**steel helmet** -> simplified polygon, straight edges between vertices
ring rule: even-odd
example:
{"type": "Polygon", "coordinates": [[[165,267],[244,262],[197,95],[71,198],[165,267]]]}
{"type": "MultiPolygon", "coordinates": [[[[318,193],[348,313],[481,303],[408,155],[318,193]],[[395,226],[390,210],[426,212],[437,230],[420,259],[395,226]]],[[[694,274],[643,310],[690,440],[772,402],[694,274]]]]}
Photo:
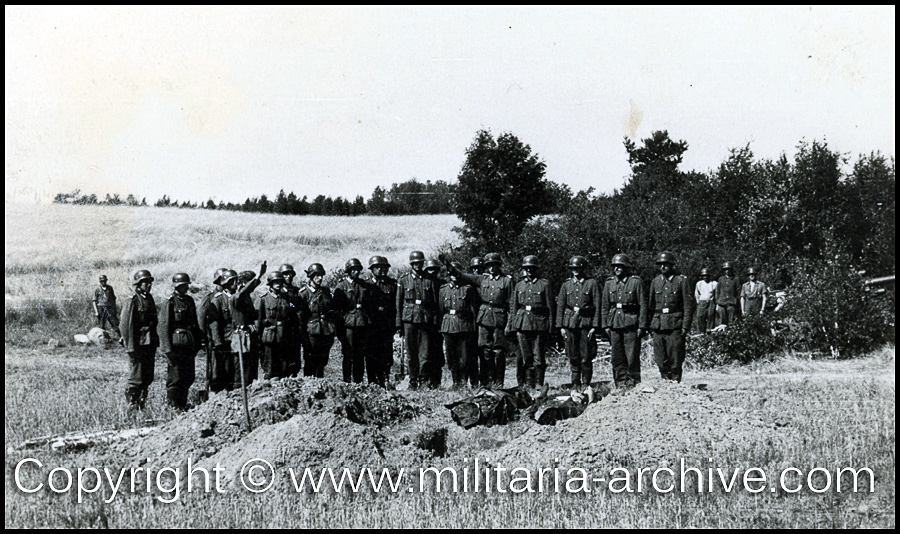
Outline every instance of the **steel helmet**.
{"type": "Polygon", "coordinates": [[[700,275],[701,277],[706,276],[710,276],[710,273],[708,268],[702,268],[700,272],[700,275]]]}
{"type": "Polygon", "coordinates": [[[409,256],[409,262],[412,263],[425,262],[425,256],[423,252],[419,251],[412,251],[409,256]]]}
{"type": "Polygon", "coordinates": [[[181,285],[188,285],[191,283],[189,275],[185,273],[178,273],[173,276],[172,281],[174,287],[177,287],[181,285]]]}
{"type": "Polygon", "coordinates": [[[476,268],[480,268],[483,262],[482,258],[477,256],[470,259],[469,266],[470,269],[476,268]]]}
{"type": "Polygon", "coordinates": [[[588,263],[585,257],[581,256],[573,256],[569,262],[568,267],[573,268],[584,268],[588,266],[588,263]]]}
{"type": "Polygon", "coordinates": [[[276,282],[286,283],[286,281],[282,272],[280,271],[273,271],[268,275],[267,284],[271,285],[276,282]]]}
{"type": "Polygon", "coordinates": [[[485,255],[483,263],[486,265],[495,264],[502,264],[502,260],[500,254],[492,252],[485,255]]]}
{"type": "Polygon", "coordinates": [[[430,259],[426,261],[425,265],[425,269],[426,271],[434,269],[438,271],[440,271],[440,270],[442,266],[440,262],[434,259],[430,259]]]}
{"type": "Polygon", "coordinates": [[[757,274],[757,272],[755,268],[753,267],[749,267],[746,272],[746,274],[757,274]]]}
{"type": "Polygon", "coordinates": [[[451,265],[455,271],[460,272],[461,272],[463,268],[461,263],[454,261],[450,263],[452,264],[451,265]]]}
{"type": "Polygon", "coordinates": [[[106,275],[104,274],[105,275],[100,275],[99,278],[100,281],[107,281],[108,279],[106,275]]]}
{"type": "Polygon", "coordinates": [[[215,272],[214,274],[213,283],[217,285],[220,285],[220,279],[223,273],[229,269],[225,268],[218,268],[215,272]]]}
{"type": "Polygon", "coordinates": [[[133,285],[136,285],[143,281],[148,281],[153,282],[154,280],[149,270],[139,270],[134,274],[133,279],[133,285]]]}
{"type": "Polygon", "coordinates": [[[538,262],[538,257],[531,255],[525,256],[522,263],[522,267],[539,267],[538,262]]]}
{"type": "Polygon", "coordinates": [[[368,260],[368,264],[370,269],[376,266],[382,266],[391,267],[388,261],[384,256],[375,255],[368,260]]]}
{"type": "Polygon", "coordinates": [[[722,268],[723,270],[732,269],[733,267],[730,261],[725,261],[722,266],[722,268]]]}
{"type": "Polygon", "coordinates": [[[614,255],[611,261],[612,266],[620,265],[628,268],[632,268],[632,263],[630,259],[627,255],[623,253],[618,254],[614,255]]]}
{"type": "Polygon", "coordinates": [[[244,283],[248,282],[256,277],[256,273],[250,270],[246,270],[239,273],[239,282],[244,283]]]}
{"type": "Polygon", "coordinates": [[[238,273],[234,270],[230,269],[226,269],[220,276],[220,285],[224,286],[234,280],[238,277],[238,273]]]}
{"type": "Polygon", "coordinates": [[[360,260],[356,258],[352,258],[346,262],[345,267],[345,272],[349,273],[352,270],[362,270],[363,266],[360,261],[360,260]]]}
{"type": "Polygon", "coordinates": [[[286,276],[286,275],[290,274],[296,276],[296,272],[294,268],[291,264],[282,264],[278,270],[278,272],[279,272],[286,276]]]}
{"type": "Polygon", "coordinates": [[[320,275],[325,276],[326,272],[323,266],[319,263],[313,263],[307,268],[306,272],[307,276],[320,275]]]}
{"type": "Polygon", "coordinates": [[[673,253],[666,251],[659,253],[656,259],[656,264],[669,263],[667,264],[673,265],[676,263],[676,259],[673,253]]]}

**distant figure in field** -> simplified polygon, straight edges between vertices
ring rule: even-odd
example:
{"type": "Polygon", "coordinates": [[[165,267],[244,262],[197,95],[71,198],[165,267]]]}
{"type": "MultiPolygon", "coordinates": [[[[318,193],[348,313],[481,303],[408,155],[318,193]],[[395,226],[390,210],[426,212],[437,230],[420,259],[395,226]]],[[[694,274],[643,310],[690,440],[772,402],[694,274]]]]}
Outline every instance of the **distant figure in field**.
{"type": "Polygon", "coordinates": [[[696,302],[697,307],[694,326],[695,331],[702,333],[707,333],[715,326],[716,312],[716,302],[715,297],[716,289],[718,285],[718,281],[711,281],[711,276],[708,268],[703,268],[700,273],[701,279],[695,285],[694,297],[696,302]]]}
{"type": "Polygon", "coordinates": [[[764,312],[766,304],[766,293],[767,289],[764,283],[757,281],[757,274],[755,268],[751,267],[746,271],[749,281],[743,284],[741,289],[740,298],[742,314],[746,317],[760,315],[764,312]]]}
{"type": "Polygon", "coordinates": [[[726,261],[722,266],[724,274],[718,280],[715,296],[717,325],[730,325],[734,323],[738,313],[738,301],[740,290],[740,284],[738,279],[735,275],[731,263],[726,261]]]}
{"type": "Polygon", "coordinates": [[[108,285],[108,280],[107,275],[103,274],[99,276],[99,288],[95,288],[92,304],[95,316],[97,319],[99,327],[105,330],[107,321],[116,338],[120,337],[118,312],[116,302],[116,296],[112,286],[108,285]]]}

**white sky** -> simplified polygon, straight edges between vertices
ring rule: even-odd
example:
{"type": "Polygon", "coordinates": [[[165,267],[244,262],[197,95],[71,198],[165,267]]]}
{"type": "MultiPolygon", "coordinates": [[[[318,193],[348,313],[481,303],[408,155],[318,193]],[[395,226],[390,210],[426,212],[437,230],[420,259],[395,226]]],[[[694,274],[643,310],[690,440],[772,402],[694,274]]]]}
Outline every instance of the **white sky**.
{"type": "Polygon", "coordinates": [[[176,199],[240,201],[247,197],[293,190],[297,195],[369,196],[373,188],[409,179],[454,181],[477,130],[511,131],[547,161],[547,177],[578,190],[591,186],[606,193],[622,186],[628,170],[622,137],[641,138],[660,128],[690,144],[682,168],[704,171],[717,166],[732,148],[749,143],[758,157],[792,154],[800,139],[826,138],[830,146],[853,156],[875,150],[895,154],[895,7],[691,8],[5,8],[5,180],[7,200],[44,200],[77,187],[86,192],[136,194],[151,203],[165,193],[176,199]]]}

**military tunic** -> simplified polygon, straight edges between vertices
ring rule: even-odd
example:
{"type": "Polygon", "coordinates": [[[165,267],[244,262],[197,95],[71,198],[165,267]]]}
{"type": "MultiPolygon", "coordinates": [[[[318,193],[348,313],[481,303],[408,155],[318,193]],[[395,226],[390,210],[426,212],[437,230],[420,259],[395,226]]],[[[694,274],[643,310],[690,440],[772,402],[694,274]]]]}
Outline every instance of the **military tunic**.
{"type": "Polygon", "coordinates": [[[259,333],[263,351],[262,366],[265,378],[283,378],[300,372],[300,327],[299,310],[295,304],[294,298],[290,293],[284,294],[275,292],[270,287],[267,292],[260,297],[257,306],[257,329],[259,333]]]}
{"type": "Polygon", "coordinates": [[[150,293],[143,294],[136,291],[123,305],[120,317],[120,326],[122,334],[122,342],[130,361],[131,367],[131,372],[126,388],[126,397],[131,405],[143,407],[147,396],[149,387],[154,377],[154,361],[156,350],[160,343],[157,330],[158,320],[158,312],[154,299],[150,293]]]}
{"type": "Polygon", "coordinates": [[[96,288],[94,292],[94,298],[98,311],[98,323],[99,327],[105,329],[107,321],[112,329],[118,338],[122,336],[119,330],[119,320],[115,293],[111,285],[107,285],[105,289],[101,287],[96,288]]]}
{"type": "Polygon", "coordinates": [[[643,281],[639,276],[631,275],[620,278],[611,276],[605,281],[601,305],[601,324],[608,330],[611,344],[611,361],[614,381],[617,386],[629,387],[641,382],[640,343],[639,329],[648,330],[649,324],[647,298],[643,281]]]}
{"type": "Polygon", "coordinates": [[[599,327],[601,315],[599,286],[594,278],[573,278],[567,280],[562,284],[556,303],[556,328],[565,329],[565,348],[570,364],[571,378],[574,388],[591,382],[593,367],[592,363],[597,349],[594,330],[599,327]]]}
{"type": "Polygon", "coordinates": [[[331,290],[325,286],[314,288],[310,285],[306,285],[300,290],[299,295],[301,301],[300,316],[301,328],[303,332],[304,352],[304,376],[319,377],[324,377],[324,370],[328,362],[329,354],[334,341],[340,314],[336,308],[331,290]]]}
{"type": "Polygon", "coordinates": [[[733,276],[723,275],[718,280],[715,295],[717,323],[720,325],[727,325],[734,324],[736,318],[739,314],[739,305],[740,283],[737,277],[733,276]]]}
{"type": "Polygon", "coordinates": [[[390,368],[393,363],[393,342],[394,334],[398,327],[396,316],[397,281],[390,277],[386,276],[382,278],[374,278],[369,281],[372,298],[371,325],[369,350],[366,355],[366,368],[369,383],[374,383],[385,387],[389,376],[390,368]]]}
{"type": "Polygon", "coordinates": [[[553,300],[550,285],[547,280],[538,278],[526,278],[517,283],[510,304],[510,318],[512,329],[516,331],[521,353],[519,365],[524,374],[524,381],[531,387],[542,386],[544,381],[546,344],[553,325],[553,300]]]}
{"type": "Polygon", "coordinates": [[[361,279],[355,280],[344,278],[334,288],[335,305],[340,312],[343,320],[338,324],[338,331],[341,344],[343,360],[342,365],[343,378],[345,382],[361,383],[365,375],[365,367],[369,334],[371,329],[371,316],[373,311],[372,292],[368,283],[361,279]]]}
{"type": "Polygon", "coordinates": [[[692,297],[686,276],[673,274],[666,277],[660,274],[651,283],[649,295],[649,305],[652,315],[650,327],[653,332],[654,357],[663,378],[680,382],[682,377],[682,368],[685,356],[685,339],[684,334],[690,330],[693,307],[692,297]]]}
{"type": "Polygon", "coordinates": [[[461,387],[466,383],[470,357],[475,355],[469,355],[470,339],[475,330],[475,313],[477,298],[475,290],[470,285],[459,285],[451,281],[441,287],[439,297],[442,319],[440,331],[443,335],[447,353],[448,364],[455,387],[461,387]]]}
{"type": "Polygon", "coordinates": [[[435,372],[433,368],[437,363],[438,356],[435,352],[435,341],[439,335],[437,326],[439,318],[438,303],[438,286],[433,279],[410,270],[399,278],[396,304],[397,312],[397,323],[403,325],[403,334],[406,347],[411,390],[419,386],[419,376],[433,384],[435,372]]]}
{"type": "Polygon", "coordinates": [[[199,326],[195,302],[191,296],[173,291],[173,294],[162,302],[159,315],[158,333],[160,341],[160,349],[166,357],[168,362],[166,387],[167,391],[167,401],[171,406],[181,409],[186,408],[188,392],[195,379],[195,358],[204,336],[199,326]]]}
{"type": "Polygon", "coordinates": [[[506,355],[510,347],[507,338],[506,330],[509,325],[509,308],[515,285],[513,277],[502,274],[484,274],[480,275],[460,274],[461,278],[477,287],[480,302],[476,318],[477,332],[477,342],[480,360],[480,381],[482,385],[503,386],[506,363],[506,355]]]}

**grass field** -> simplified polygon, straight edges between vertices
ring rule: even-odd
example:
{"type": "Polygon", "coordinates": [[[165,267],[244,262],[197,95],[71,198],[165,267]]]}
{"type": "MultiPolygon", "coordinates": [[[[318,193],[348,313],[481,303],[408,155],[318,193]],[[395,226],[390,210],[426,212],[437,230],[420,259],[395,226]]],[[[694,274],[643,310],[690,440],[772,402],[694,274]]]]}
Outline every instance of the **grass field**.
{"type": "MultiPolygon", "coordinates": [[[[5,523],[7,527],[231,527],[405,527],[410,528],[665,527],[893,527],[895,523],[895,352],[893,346],[855,361],[812,361],[787,356],[777,361],[701,372],[688,368],[683,386],[690,395],[703,395],[734,413],[761,420],[772,427],[726,448],[704,450],[719,467],[757,466],[772,474],[791,465],[805,472],[813,468],[868,467],[875,473],[875,493],[711,493],[618,495],[405,493],[376,495],[267,493],[187,494],[171,505],[143,493],[120,496],[106,505],[98,492],[77,503],[76,494],[22,493],[13,483],[14,466],[26,456],[41,460],[47,471],[55,467],[130,467],[140,462],[104,446],[65,454],[15,449],[24,439],[67,432],[130,428],[144,424],[144,419],[169,420],[178,415],[164,407],[165,364],[159,356],[147,409],[139,418],[127,410],[122,392],[127,373],[126,357],[116,346],[108,349],[71,345],[71,335],[89,328],[88,297],[99,273],[105,272],[121,297],[128,293],[130,275],[136,268],[149,268],[157,278],[154,295],[168,293],[167,277],[182,270],[205,281],[217,266],[253,268],[264,258],[274,265],[287,261],[298,267],[319,260],[329,269],[340,267],[347,258],[383,254],[399,266],[416,247],[430,253],[454,238],[455,217],[365,218],[291,217],[169,209],[6,205],[5,445],[6,479],[5,523]],[[64,347],[45,347],[49,335],[64,341],[64,347]],[[710,391],[699,393],[690,386],[705,383],[710,391]]],[[[516,428],[496,427],[480,433],[456,431],[450,450],[467,448],[464,441],[485,438],[512,439],[516,428]]],[[[414,394],[419,401],[436,410],[457,396],[444,390],[414,394]]],[[[562,358],[555,358],[548,373],[548,382],[563,383],[568,371],[562,358]]],[[[645,370],[645,384],[664,388],[651,367],[645,370]]],[[[339,373],[340,359],[333,357],[326,373],[333,377],[339,373]]],[[[691,427],[660,419],[657,424],[683,430],[691,427]]],[[[21,482],[34,486],[39,478],[33,470],[21,482]]],[[[607,363],[596,369],[601,378],[609,378],[607,363]]],[[[204,376],[203,357],[198,358],[197,380],[204,376]]],[[[514,383],[514,368],[507,366],[507,385],[514,383]]],[[[635,444],[648,429],[633,428],[635,444]]]]}

